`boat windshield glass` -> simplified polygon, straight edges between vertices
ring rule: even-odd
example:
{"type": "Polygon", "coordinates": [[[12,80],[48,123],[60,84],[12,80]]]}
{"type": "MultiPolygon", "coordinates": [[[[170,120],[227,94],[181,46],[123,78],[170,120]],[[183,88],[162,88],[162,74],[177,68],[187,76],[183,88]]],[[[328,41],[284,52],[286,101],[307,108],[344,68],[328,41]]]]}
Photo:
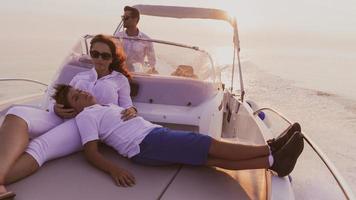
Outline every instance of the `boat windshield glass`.
{"type": "MultiPolygon", "coordinates": [[[[143,38],[119,37],[115,37],[118,44],[124,47],[126,55],[126,65],[129,71],[138,74],[148,74],[166,76],[170,76],[194,79],[211,82],[220,82],[219,75],[217,77],[212,58],[206,50],[199,49],[199,47],[158,40],[143,38]]],[[[85,48],[89,47],[92,36],[88,36],[84,41],[85,48]]],[[[84,54],[88,54],[88,52],[84,50],[84,54]]]]}
{"type": "Polygon", "coordinates": [[[120,38],[121,43],[125,46],[127,58],[127,66],[130,71],[138,73],[144,73],[157,74],[167,76],[173,76],[196,79],[214,82],[216,78],[213,63],[213,61],[208,53],[197,48],[177,44],[169,43],[161,41],[133,39],[129,38],[120,38]]]}
{"type": "MultiPolygon", "coordinates": [[[[142,15],[139,24],[139,30],[149,37],[129,37],[124,34],[116,34],[117,42],[124,47],[127,55],[127,59],[126,63],[130,71],[139,74],[147,74],[172,77],[193,79],[215,83],[229,83],[233,60],[233,30],[229,23],[217,20],[197,19],[180,19],[161,17],[146,16],[142,15]]],[[[86,68],[90,67],[89,45],[93,35],[87,35],[73,49],[69,57],[64,62],[71,65],[82,65],[86,68]]]]}
{"type": "MultiPolygon", "coordinates": [[[[211,57],[216,79],[216,81],[221,81],[224,83],[229,84],[231,77],[231,73],[234,56],[233,29],[231,25],[225,21],[209,19],[193,19],[187,18],[179,19],[175,18],[141,15],[138,25],[139,30],[152,39],[168,41],[197,47],[207,52],[211,57]]],[[[182,54],[182,57],[177,54],[183,51],[179,51],[172,56],[176,56],[178,60],[188,55],[187,59],[195,55],[205,56],[196,52],[185,50],[186,53],[182,54]]],[[[155,43],[155,50],[159,51],[159,47],[155,43]]],[[[205,59],[209,59],[206,56],[205,59]]]]}

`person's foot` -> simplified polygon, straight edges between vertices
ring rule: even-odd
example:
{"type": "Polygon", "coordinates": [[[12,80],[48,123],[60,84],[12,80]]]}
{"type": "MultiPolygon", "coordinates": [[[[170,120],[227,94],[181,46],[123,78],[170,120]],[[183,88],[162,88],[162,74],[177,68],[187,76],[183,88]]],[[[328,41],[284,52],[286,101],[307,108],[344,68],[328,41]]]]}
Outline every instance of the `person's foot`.
{"type": "Polygon", "coordinates": [[[8,192],[2,193],[0,195],[0,200],[13,200],[16,195],[14,195],[16,194],[10,191],[6,191],[8,192]]]}
{"type": "Polygon", "coordinates": [[[276,152],[283,147],[283,146],[293,135],[296,131],[300,132],[301,131],[301,127],[299,123],[295,123],[291,126],[284,132],[277,137],[269,140],[268,139],[267,143],[269,146],[272,153],[274,153],[276,152]]]}
{"type": "Polygon", "coordinates": [[[282,148],[275,153],[273,154],[274,162],[270,169],[277,173],[278,177],[283,177],[291,173],[294,168],[295,165],[299,156],[303,150],[304,146],[303,135],[299,132],[294,133],[292,136],[282,148]]]}

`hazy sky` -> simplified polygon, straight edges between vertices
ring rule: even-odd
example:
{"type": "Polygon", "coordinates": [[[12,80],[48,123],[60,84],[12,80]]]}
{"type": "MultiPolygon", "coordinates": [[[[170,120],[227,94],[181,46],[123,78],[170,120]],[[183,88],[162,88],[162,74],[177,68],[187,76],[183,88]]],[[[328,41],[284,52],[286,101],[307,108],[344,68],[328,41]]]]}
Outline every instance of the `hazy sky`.
{"type": "Polygon", "coordinates": [[[86,16],[90,18],[107,18],[108,16],[117,17],[121,14],[121,10],[124,5],[145,4],[158,4],[175,5],[198,6],[212,7],[226,9],[237,16],[241,24],[246,27],[252,29],[260,29],[262,26],[267,27],[283,29],[299,29],[317,32],[328,32],[331,34],[337,34],[351,32],[355,32],[356,28],[356,2],[353,0],[303,0],[296,1],[284,0],[273,0],[269,1],[255,0],[227,0],[223,1],[201,0],[190,1],[190,0],[173,1],[149,0],[144,1],[106,0],[96,1],[98,0],[63,0],[59,1],[53,0],[19,0],[15,1],[1,1],[0,8],[1,17],[6,19],[11,23],[11,18],[17,15],[21,15],[23,22],[26,22],[25,14],[29,17],[34,14],[38,15],[63,16],[76,16],[81,17],[86,16]]]}
{"type": "Polygon", "coordinates": [[[277,45],[284,45],[284,47],[314,47],[328,49],[332,45],[334,49],[341,48],[342,52],[356,52],[356,0],[301,0],[297,1],[275,0],[268,1],[258,0],[227,0],[223,1],[195,0],[166,1],[160,0],[131,1],[123,0],[37,0],[0,1],[0,22],[1,26],[0,39],[2,46],[0,50],[0,66],[13,66],[21,64],[26,64],[31,66],[40,64],[46,66],[57,67],[72,46],[79,37],[89,33],[93,34],[102,33],[112,34],[119,22],[124,5],[147,4],[157,4],[187,6],[200,6],[225,9],[237,16],[242,45],[243,49],[265,48],[269,51],[270,44],[277,45]],[[22,59],[17,59],[20,54],[22,59]]]}
{"type": "MultiPolygon", "coordinates": [[[[301,0],[297,1],[273,0],[269,1],[255,0],[225,0],[220,1],[206,0],[197,0],[193,1],[189,0],[174,1],[152,0],[137,1],[119,0],[63,0],[59,1],[55,0],[18,0],[14,1],[2,1],[0,4],[0,23],[2,27],[0,34],[1,37],[12,38],[25,35],[27,37],[38,38],[42,35],[49,34],[55,37],[65,36],[70,40],[78,37],[86,33],[96,33],[101,32],[108,33],[112,33],[119,21],[122,13],[122,9],[124,5],[146,4],[157,4],[191,6],[201,6],[226,9],[237,17],[241,34],[269,34],[273,37],[278,38],[286,33],[291,34],[313,34],[320,38],[337,37],[341,40],[355,42],[356,28],[356,1],[352,0],[301,0]],[[277,31],[282,34],[276,34],[277,31]]],[[[267,38],[263,35],[262,39],[267,38]]]]}

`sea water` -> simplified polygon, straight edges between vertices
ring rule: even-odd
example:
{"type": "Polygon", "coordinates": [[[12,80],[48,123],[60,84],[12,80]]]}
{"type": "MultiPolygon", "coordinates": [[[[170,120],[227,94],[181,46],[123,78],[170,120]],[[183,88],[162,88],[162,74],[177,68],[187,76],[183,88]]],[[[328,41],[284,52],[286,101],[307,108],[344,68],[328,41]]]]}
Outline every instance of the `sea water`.
{"type": "MultiPolygon", "coordinates": [[[[356,191],[356,150],[354,142],[356,137],[356,38],[333,38],[313,35],[313,39],[307,34],[295,36],[295,34],[286,34],[278,39],[266,42],[252,48],[246,48],[244,67],[247,97],[253,99],[262,106],[272,107],[283,113],[292,121],[299,121],[305,133],[319,146],[340,171],[353,190],[356,191]],[[294,39],[299,42],[290,41],[294,39]]],[[[298,163],[299,168],[305,169],[294,172],[301,178],[294,183],[297,190],[303,191],[297,199],[314,199],[323,193],[326,199],[340,199],[330,194],[331,188],[335,188],[331,191],[336,191],[335,187],[326,186],[332,182],[336,187],[336,182],[331,179],[324,165],[316,167],[311,163],[311,157],[304,156],[298,163]],[[320,179],[322,184],[317,186],[308,184],[313,178],[320,179]]],[[[312,154],[311,148],[306,148],[306,153],[312,154]]],[[[312,162],[320,161],[318,157],[314,157],[312,162]]]]}

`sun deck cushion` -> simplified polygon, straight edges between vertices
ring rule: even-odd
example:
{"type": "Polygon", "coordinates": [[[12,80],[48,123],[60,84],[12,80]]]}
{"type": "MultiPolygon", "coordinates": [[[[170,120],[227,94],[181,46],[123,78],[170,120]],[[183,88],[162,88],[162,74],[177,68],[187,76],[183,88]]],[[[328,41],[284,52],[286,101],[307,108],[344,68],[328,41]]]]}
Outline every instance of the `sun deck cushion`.
{"type": "MultiPolygon", "coordinates": [[[[164,200],[197,199],[211,200],[220,199],[228,200],[245,199],[251,199],[242,186],[238,178],[253,179],[249,175],[248,178],[241,176],[235,171],[231,171],[219,169],[217,170],[213,168],[203,167],[183,166],[179,173],[163,195],[161,199],[164,200]]],[[[255,191],[261,193],[257,188],[252,188],[252,191],[257,190],[255,191]]],[[[258,177],[254,178],[263,180],[265,179],[258,177]]],[[[251,198],[254,199],[264,199],[262,198],[251,198]]]]}
{"type": "Polygon", "coordinates": [[[15,200],[102,200],[133,199],[159,199],[165,189],[173,179],[180,166],[172,165],[174,166],[155,167],[139,165],[134,163],[127,159],[120,156],[113,150],[104,146],[100,146],[100,151],[104,154],[106,158],[113,162],[117,165],[127,170],[133,174],[137,180],[135,186],[129,188],[116,186],[112,178],[107,174],[90,165],[85,159],[83,153],[78,153],[62,158],[51,161],[47,163],[40,169],[36,173],[25,179],[8,186],[9,190],[14,191],[17,195],[15,200]]]}
{"type": "Polygon", "coordinates": [[[215,95],[217,90],[213,83],[206,82],[194,79],[179,77],[166,76],[154,75],[134,75],[134,81],[139,84],[139,90],[137,95],[133,99],[134,102],[147,103],[183,106],[196,106],[200,104],[211,97],[215,95]]]}

